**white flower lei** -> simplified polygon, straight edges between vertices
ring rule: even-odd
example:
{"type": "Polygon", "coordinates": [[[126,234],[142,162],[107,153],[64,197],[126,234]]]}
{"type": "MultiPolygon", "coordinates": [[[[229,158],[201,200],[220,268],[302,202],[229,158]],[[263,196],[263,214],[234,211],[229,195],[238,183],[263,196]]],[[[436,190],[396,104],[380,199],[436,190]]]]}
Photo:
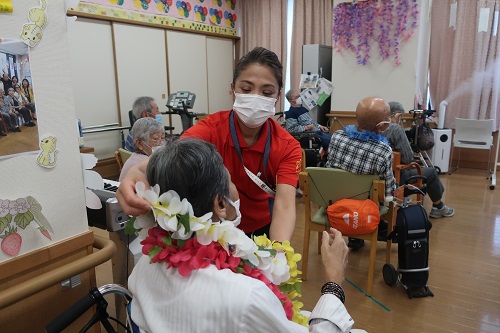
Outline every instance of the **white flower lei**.
{"type": "Polygon", "coordinates": [[[290,269],[285,254],[272,249],[272,246],[266,247],[259,246],[240,229],[231,222],[215,222],[211,220],[212,212],[208,213],[200,217],[195,216],[192,206],[185,198],[181,200],[179,195],[175,191],[171,190],[160,195],[159,184],[147,189],[143,182],[137,182],[136,187],[137,195],[151,204],[152,211],[137,217],[134,223],[134,228],[139,231],[138,236],[142,239],[146,238],[149,229],[157,226],[171,233],[172,238],[185,240],[191,238],[194,234],[200,244],[207,245],[214,241],[220,243],[227,253],[245,260],[258,269],[274,284],[278,285],[290,279],[290,269]]]}

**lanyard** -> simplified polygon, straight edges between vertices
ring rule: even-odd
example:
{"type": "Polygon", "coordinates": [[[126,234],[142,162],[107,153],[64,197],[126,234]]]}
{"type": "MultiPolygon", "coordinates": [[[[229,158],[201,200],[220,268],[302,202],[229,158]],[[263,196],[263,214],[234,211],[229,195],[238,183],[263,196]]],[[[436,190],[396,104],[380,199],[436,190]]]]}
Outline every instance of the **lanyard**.
{"type": "MultiPolygon", "coordinates": [[[[251,180],[265,192],[273,196],[277,193],[272,189],[257,176],[251,172],[248,168],[246,168],[243,162],[241,151],[235,127],[234,118],[234,111],[231,111],[230,118],[230,129],[231,135],[235,148],[242,163],[244,169],[247,174],[251,180]]],[[[269,157],[270,153],[271,131],[269,121],[267,124],[268,130],[264,152],[263,165],[263,172],[267,182],[266,170],[269,157]]]]}

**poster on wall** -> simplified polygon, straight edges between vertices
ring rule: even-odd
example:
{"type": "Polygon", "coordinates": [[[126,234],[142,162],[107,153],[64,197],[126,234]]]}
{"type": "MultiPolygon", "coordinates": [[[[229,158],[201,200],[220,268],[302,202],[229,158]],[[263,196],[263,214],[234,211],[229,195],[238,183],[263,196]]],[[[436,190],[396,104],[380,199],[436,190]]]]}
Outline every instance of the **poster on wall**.
{"type": "Polygon", "coordinates": [[[161,0],[84,0],[83,2],[91,4],[117,8],[129,11],[134,11],[158,15],[163,15],[184,20],[191,21],[234,29],[237,20],[236,11],[236,0],[201,0],[183,1],[161,0]]]}
{"type": "Polygon", "coordinates": [[[29,47],[19,39],[0,39],[0,159],[11,157],[16,155],[35,152],[39,151],[39,135],[37,123],[37,118],[34,93],[32,82],[29,55],[29,47]]]}

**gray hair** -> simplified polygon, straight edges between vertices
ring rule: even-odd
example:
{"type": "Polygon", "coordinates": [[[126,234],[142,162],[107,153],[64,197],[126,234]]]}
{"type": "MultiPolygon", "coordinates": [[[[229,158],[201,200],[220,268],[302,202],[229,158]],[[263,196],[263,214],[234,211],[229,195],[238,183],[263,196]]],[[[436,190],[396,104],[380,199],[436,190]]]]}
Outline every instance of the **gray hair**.
{"type": "Polygon", "coordinates": [[[194,138],[181,138],[174,141],[170,141],[151,156],[147,168],[147,179],[150,185],[159,184],[161,193],[171,190],[177,191],[181,199],[185,198],[191,203],[195,215],[199,217],[206,213],[213,211],[213,205],[217,196],[222,198],[229,197],[229,175],[221,157],[214,145],[208,142],[194,138]]]}
{"type": "Polygon", "coordinates": [[[296,91],[292,89],[291,90],[287,90],[289,91],[285,94],[286,99],[289,101],[291,100],[292,96],[296,91]]]}
{"type": "Polygon", "coordinates": [[[146,96],[142,96],[142,97],[137,98],[133,104],[132,111],[132,112],[136,118],[136,119],[140,119],[143,111],[151,112],[152,109],[151,102],[155,100],[151,97],[146,96]]]}
{"type": "Polygon", "coordinates": [[[402,104],[398,102],[397,102],[392,101],[388,103],[390,108],[390,112],[391,116],[395,114],[396,113],[405,113],[405,110],[402,104]]]}
{"type": "Polygon", "coordinates": [[[15,92],[14,88],[10,88],[9,87],[8,92],[12,91],[15,92]]]}
{"type": "MultiPolygon", "coordinates": [[[[132,136],[135,143],[135,140],[139,139],[144,142],[147,142],[151,134],[159,131],[163,132],[164,128],[163,124],[156,120],[157,119],[146,117],[148,118],[142,118],[137,120],[134,124],[132,128],[132,136]]],[[[138,148],[136,146],[136,151],[138,148]]]]}

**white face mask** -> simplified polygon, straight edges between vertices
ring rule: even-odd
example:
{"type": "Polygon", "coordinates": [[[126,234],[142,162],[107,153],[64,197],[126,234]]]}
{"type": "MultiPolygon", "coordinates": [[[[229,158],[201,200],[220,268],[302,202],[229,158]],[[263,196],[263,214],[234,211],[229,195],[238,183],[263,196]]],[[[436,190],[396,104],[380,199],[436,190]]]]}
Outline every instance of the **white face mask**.
{"type": "Polygon", "coordinates": [[[235,93],[235,100],[233,106],[233,110],[237,113],[240,120],[249,128],[257,128],[264,124],[269,118],[275,114],[275,104],[277,99],[254,94],[243,94],[235,93]]]}
{"type": "Polygon", "coordinates": [[[236,214],[236,215],[235,219],[231,221],[229,220],[227,220],[221,217],[220,219],[222,223],[223,222],[226,221],[231,222],[236,226],[240,225],[241,219],[240,204],[240,199],[237,200],[233,202],[231,199],[227,198],[226,199],[230,205],[231,205],[235,208],[236,214]]]}
{"type": "Polygon", "coordinates": [[[162,115],[161,114],[157,114],[155,117],[155,118],[158,122],[162,123],[162,115]]]}
{"type": "Polygon", "coordinates": [[[295,104],[300,105],[302,105],[302,101],[301,97],[298,97],[295,102],[295,104]]]}
{"type": "Polygon", "coordinates": [[[155,151],[159,150],[162,146],[163,145],[152,147],[150,146],[145,142],[143,140],[143,144],[150,148],[152,152],[151,153],[149,156],[151,156],[155,151]]]}

